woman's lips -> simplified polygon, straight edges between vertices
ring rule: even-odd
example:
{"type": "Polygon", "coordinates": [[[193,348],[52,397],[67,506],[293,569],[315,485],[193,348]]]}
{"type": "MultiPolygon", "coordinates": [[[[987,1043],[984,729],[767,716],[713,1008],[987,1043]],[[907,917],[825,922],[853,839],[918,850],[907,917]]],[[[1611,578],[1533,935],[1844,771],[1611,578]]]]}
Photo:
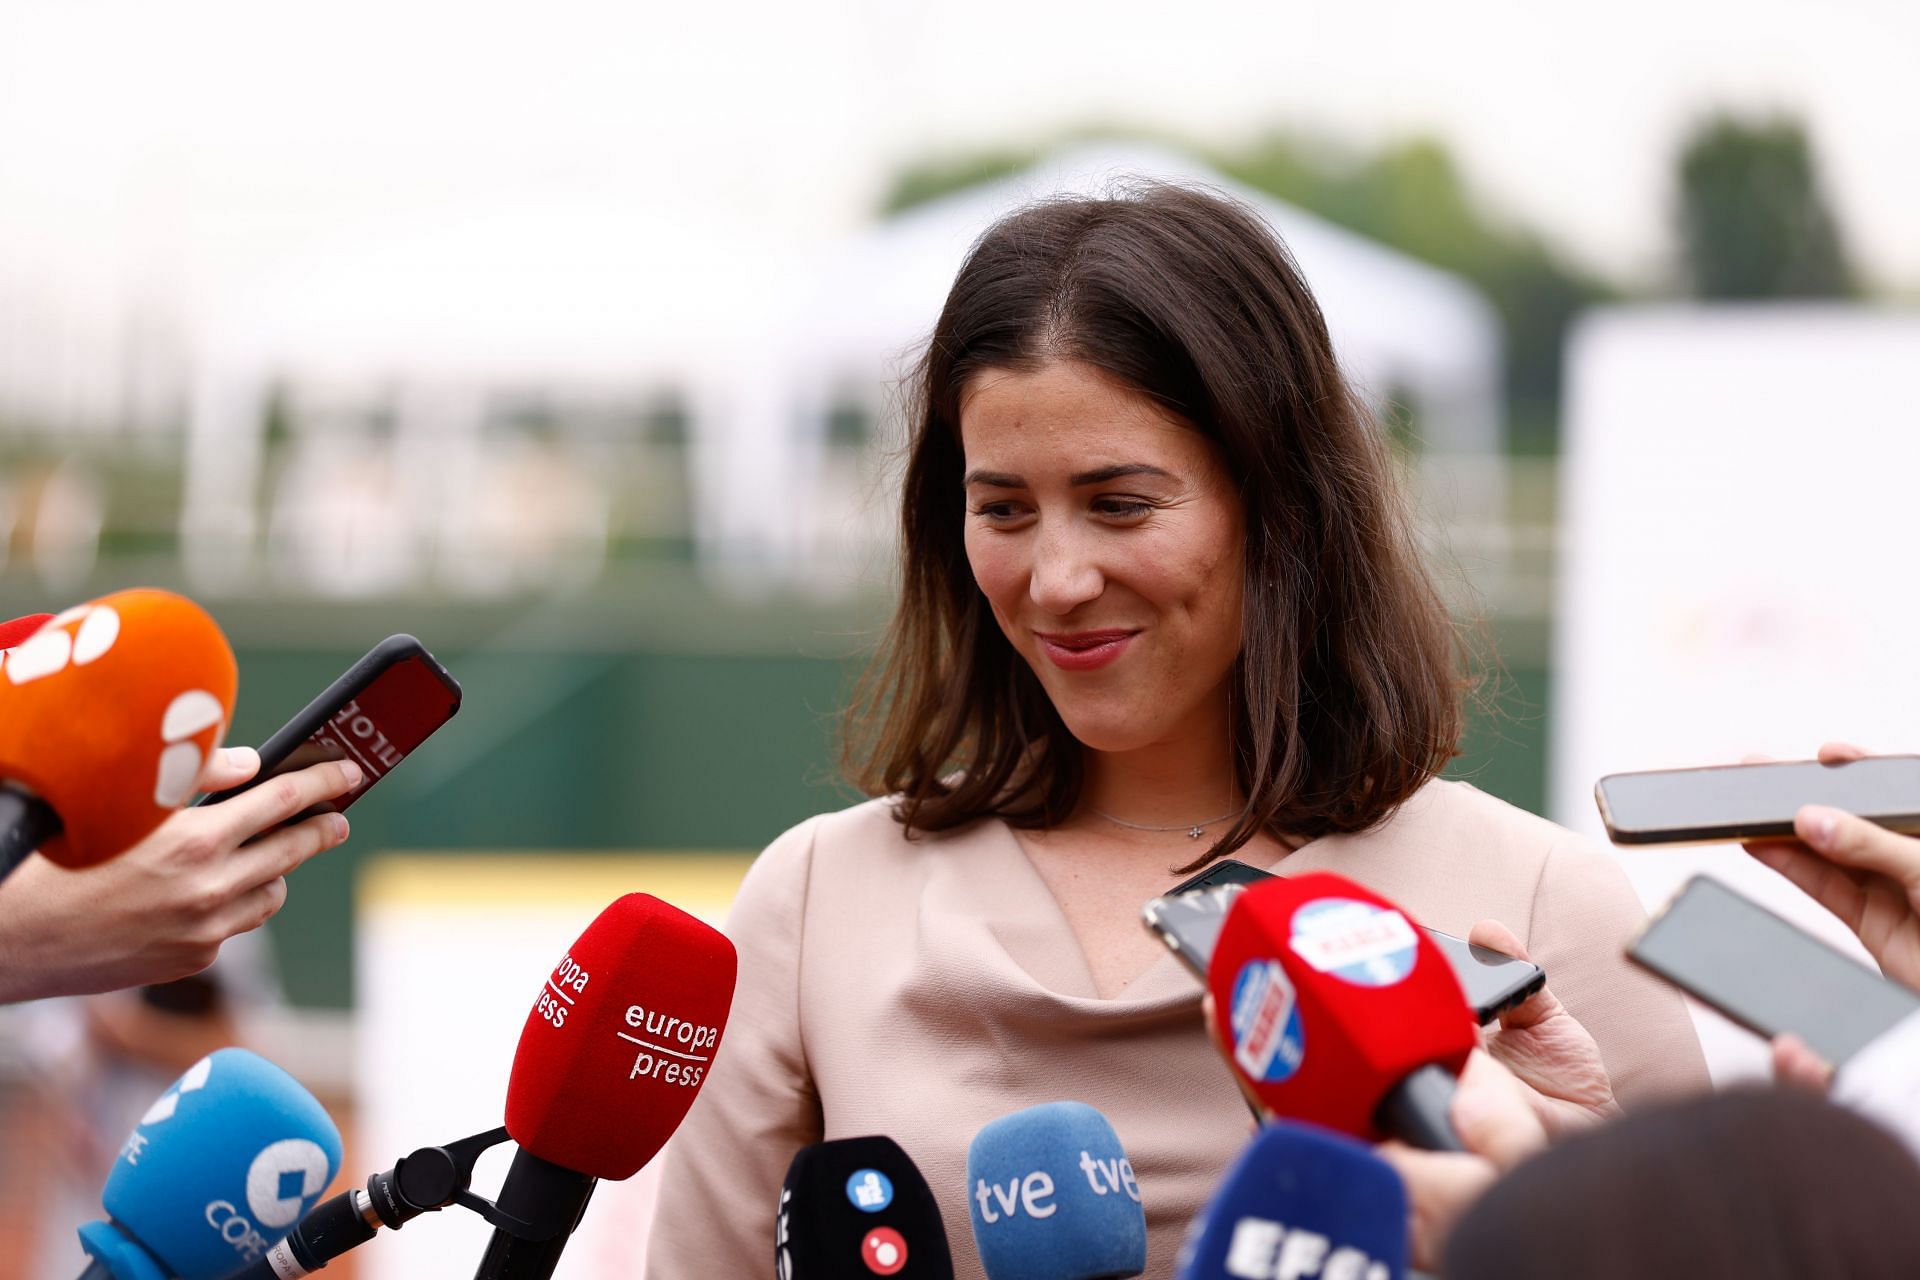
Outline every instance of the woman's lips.
{"type": "Polygon", "coordinates": [[[1077,633],[1033,633],[1046,657],[1061,669],[1071,671],[1088,671],[1106,666],[1119,658],[1137,633],[1123,630],[1106,630],[1077,633]]]}

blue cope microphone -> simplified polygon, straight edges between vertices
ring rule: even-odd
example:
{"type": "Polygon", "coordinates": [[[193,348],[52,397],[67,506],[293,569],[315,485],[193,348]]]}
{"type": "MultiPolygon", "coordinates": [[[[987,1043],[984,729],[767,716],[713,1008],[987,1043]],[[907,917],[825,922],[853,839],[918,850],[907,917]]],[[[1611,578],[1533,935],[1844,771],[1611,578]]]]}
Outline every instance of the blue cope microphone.
{"type": "Polygon", "coordinates": [[[982,1128],[970,1144],[967,1165],[970,1220],[979,1258],[989,1280],[1103,1280],[1140,1275],[1146,1265],[1146,1225],[1141,1195],[1134,1171],[1111,1124],[1097,1109],[1079,1102],[1061,1101],[1033,1107],[996,1119],[982,1128]]]}
{"type": "Polygon", "coordinates": [[[1180,1280],[1401,1280],[1406,1267],[1408,1208],[1404,1185],[1396,1172],[1362,1142],[1316,1127],[1280,1121],[1261,1130],[1239,1156],[1189,1232],[1176,1273],[1180,1280]]]}
{"type": "Polygon", "coordinates": [[[313,1096],[282,1069],[246,1049],[220,1049],[189,1068],[145,1113],[123,1147],[107,1179],[102,1197],[109,1221],[89,1223],[79,1229],[81,1244],[93,1260],[80,1280],[219,1280],[260,1257],[302,1217],[335,1176],[343,1155],[338,1128],[313,1096]]]}

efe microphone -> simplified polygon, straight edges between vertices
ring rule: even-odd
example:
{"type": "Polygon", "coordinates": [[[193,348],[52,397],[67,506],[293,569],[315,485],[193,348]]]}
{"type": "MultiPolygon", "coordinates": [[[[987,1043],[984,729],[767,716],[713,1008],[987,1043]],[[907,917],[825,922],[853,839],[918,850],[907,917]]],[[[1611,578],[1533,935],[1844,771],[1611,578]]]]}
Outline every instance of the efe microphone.
{"type": "Polygon", "coordinates": [[[1105,1280],[1140,1275],[1146,1266],[1146,1225],[1140,1186],[1112,1125],[1098,1110],[1083,1103],[1063,1101],[1027,1108],[984,1125],[970,1145],[967,1162],[970,1222],[979,1257],[989,1280],[1105,1280]]]}
{"type": "Polygon", "coordinates": [[[887,1136],[868,1136],[827,1141],[803,1147],[793,1158],[782,1187],[775,1236],[777,1280],[837,1280],[870,1275],[909,1280],[953,1280],[952,1259],[938,1204],[922,1173],[903,1149],[887,1136]]]}
{"type": "Polygon", "coordinates": [[[1369,1141],[1392,1135],[1427,1149],[1460,1150],[1447,1113],[1458,1075],[1477,1040],[1477,1023],[1451,967],[1429,937],[1389,901],[1350,880],[1323,872],[1254,884],[1231,907],[1209,965],[1208,982],[1229,1049],[1230,1065],[1272,1114],[1316,1123],[1369,1141]]]}
{"type": "Polygon", "coordinates": [[[190,1068],[145,1112],[113,1164],[101,1197],[109,1218],[79,1228],[80,1243],[92,1259],[81,1280],[216,1280],[261,1257],[312,1205],[339,1169],[343,1146],[337,1128],[314,1097],[280,1068],[245,1049],[219,1049],[190,1068]]]}
{"type": "Polygon", "coordinates": [[[625,1180],[650,1161],[685,1117],[717,1052],[733,994],[737,958],[730,941],[703,922],[651,896],[635,893],[616,900],[594,920],[548,976],[522,1031],[508,1088],[505,1126],[446,1146],[419,1150],[367,1183],[320,1206],[240,1280],[291,1280],[314,1272],[385,1227],[398,1228],[419,1214],[457,1203],[478,1212],[497,1228],[476,1275],[494,1280],[542,1280],[551,1275],[598,1179],[625,1180]],[[511,1138],[519,1147],[495,1201],[489,1202],[468,1190],[473,1167],[480,1153],[511,1138]]]}
{"type": "Polygon", "coordinates": [[[1311,1126],[1278,1121],[1261,1129],[1234,1162],[1204,1210],[1194,1219],[1178,1265],[1176,1280],[1401,1280],[1406,1268],[1408,1213],[1406,1190],[1397,1173],[1362,1142],[1311,1126]]]}
{"type": "Polygon", "coordinates": [[[49,859],[70,869],[89,866],[122,854],[192,797],[203,763],[224,737],[237,687],[237,667],[230,647],[215,621],[190,600],[161,590],[138,589],[114,593],[55,616],[0,658],[0,880],[37,848],[49,859]]]}

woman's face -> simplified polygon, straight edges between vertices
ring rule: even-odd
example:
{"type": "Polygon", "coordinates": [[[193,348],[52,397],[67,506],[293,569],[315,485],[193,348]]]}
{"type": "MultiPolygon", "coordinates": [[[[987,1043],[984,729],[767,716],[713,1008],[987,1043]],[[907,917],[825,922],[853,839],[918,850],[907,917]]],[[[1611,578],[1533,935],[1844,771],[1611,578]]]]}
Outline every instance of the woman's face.
{"type": "Polygon", "coordinates": [[[1214,445],[1188,424],[1120,381],[1082,362],[1053,361],[1031,372],[991,370],[976,376],[963,390],[960,417],[967,505],[965,545],[973,574],[1005,635],[1035,672],[1073,735],[1086,746],[1100,751],[1131,751],[1191,733],[1219,732],[1230,668],[1240,648],[1244,522],[1242,506],[1214,445]]]}

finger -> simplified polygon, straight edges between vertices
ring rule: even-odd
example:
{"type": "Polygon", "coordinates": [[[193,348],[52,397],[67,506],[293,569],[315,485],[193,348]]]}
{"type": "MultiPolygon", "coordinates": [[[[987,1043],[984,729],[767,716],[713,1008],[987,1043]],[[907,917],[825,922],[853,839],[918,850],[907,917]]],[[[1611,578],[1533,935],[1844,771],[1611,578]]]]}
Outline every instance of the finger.
{"type": "Polygon", "coordinates": [[[283,828],[238,849],[230,860],[235,895],[250,891],[271,880],[289,874],[309,859],[344,842],[350,830],[346,817],[327,812],[283,828]]]}
{"type": "Polygon", "coordinates": [[[1756,860],[1778,873],[1850,927],[1860,918],[1864,905],[1866,873],[1838,865],[1797,841],[1760,841],[1746,844],[1744,848],[1756,860]]]}
{"type": "Polygon", "coordinates": [[[1817,805],[1803,806],[1795,815],[1795,832],[1809,848],[1842,867],[1879,873],[1897,882],[1911,894],[1920,890],[1920,840],[1904,836],[1844,811],[1817,805]]]}
{"type": "Polygon", "coordinates": [[[1469,1057],[1448,1113],[1466,1150],[1490,1159],[1504,1171],[1545,1147],[1547,1140],[1546,1130],[1528,1102],[1524,1087],[1508,1068],[1483,1050],[1475,1050],[1469,1057]]]}
{"type": "Polygon", "coordinates": [[[196,782],[197,790],[207,793],[222,791],[246,782],[258,772],[260,765],[259,753],[252,747],[241,746],[218,749],[209,756],[196,782]]]}
{"type": "Polygon", "coordinates": [[[351,761],[327,761],[274,777],[208,810],[219,815],[222,834],[230,845],[239,845],[317,803],[340,796],[358,786],[362,776],[359,766],[351,761]]]}
{"type": "Polygon", "coordinates": [[[1829,1090],[1834,1070],[1795,1034],[1786,1033],[1774,1038],[1771,1045],[1771,1055],[1774,1077],[1777,1082],[1823,1095],[1829,1090]]]}
{"type": "MultiPolygon", "coordinates": [[[[1545,984],[1517,1006],[1499,1012],[1498,1021],[1502,1029],[1526,1028],[1538,1025],[1561,1012],[1563,1007],[1545,984]]],[[[1531,957],[1516,935],[1500,921],[1487,919],[1475,923],[1468,932],[1469,944],[1485,947],[1531,963],[1531,957]]]]}
{"type": "Polygon", "coordinates": [[[1863,748],[1853,744],[1844,742],[1826,742],[1819,747],[1818,758],[1820,762],[1828,764],[1843,763],[1868,758],[1870,753],[1863,748]]]}
{"type": "Polygon", "coordinates": [[[1468,940],[1470,944],[1501,952],[1514,958],[1531,962],[1531,958],[1517,936],[1499,920],[1487,919],[1475,923],[1469,931],[1468,940]]]}
{"type": "Polygon", "coordinates": [[[215,923],[221,942],[237,935],[257,929],[281,909],[287,898],[287,885],[284,878],[275,877],[234,898],[222,912],[215,923]]]}

